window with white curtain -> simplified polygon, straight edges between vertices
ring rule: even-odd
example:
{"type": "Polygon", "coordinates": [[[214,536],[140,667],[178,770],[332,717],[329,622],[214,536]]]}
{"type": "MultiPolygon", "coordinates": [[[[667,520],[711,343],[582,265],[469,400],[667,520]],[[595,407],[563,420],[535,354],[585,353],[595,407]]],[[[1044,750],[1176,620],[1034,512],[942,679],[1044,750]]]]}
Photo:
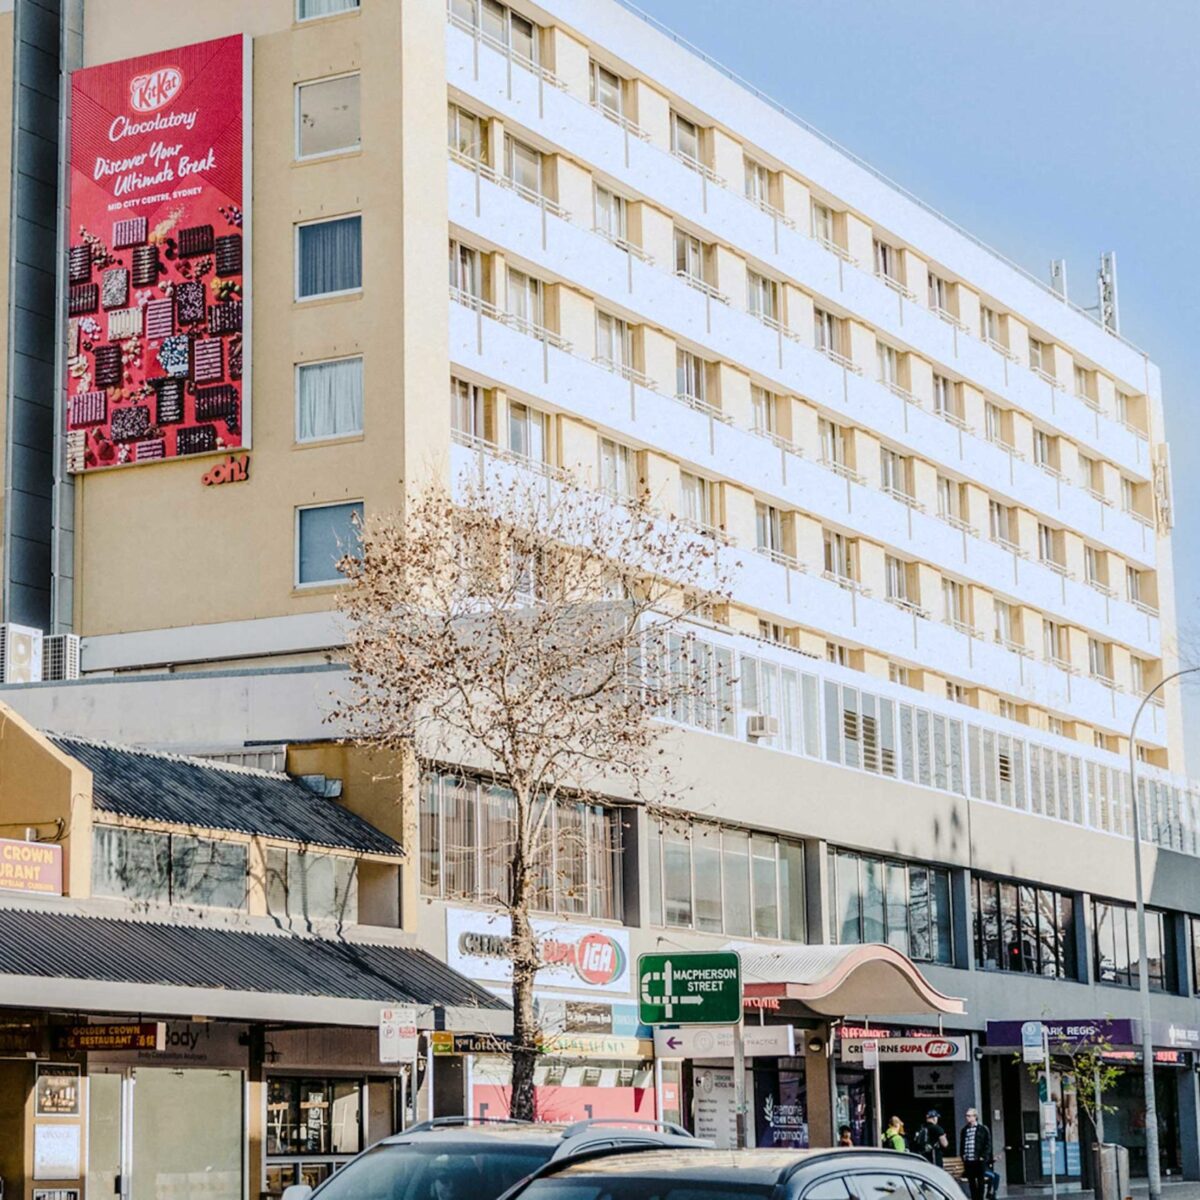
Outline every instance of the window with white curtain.
{"type": "Polygon", "coordinates": [[[364,505],[359,501],[301,508],[297,510],[297,557],[296,582],[298,587],[341,582],[344,578],[336,564],[348,554],[361,555],[361,542],[354,518],[362,519],[364,505]]]}
{"type": "Polygon", "coordinates": [[[756,502],[756,544],[758,549],[776,553],[783,553],[783,537],[782,514],[776,506],[756,502]]]}
{"type": "Polygon", "coordinates": [[[703,404],[707,404],[706,385],[706,364],[700,357],[689,351],[677,349],[677,396],[703,404]]]}
{"type": "Polygon", "coordinates": [[[753,420],[753,426],[756,432],[763,433],[778,433],[778,396],[756,385],[751,386],[751,397],[753,420]]]}
{"type": "Polygon", "coordinates": [[[449,243],[449,287],[465,299],[482,300],[481,280],[478,250],[451,239],[449,243]]]}
{"type": "Polygon", "coordinates": [[[596,317],[596,359],[603,364],[616,369],[625,368],[631,366],[630,335],[627,323],[619,317],[597,310],[596,317]]]}
{"type": "Polygon", "coordinates": [[[907,571],[907,566],[903,561],[892,555],[886,555],[885,560],[886,594],[888,600],[908,602],[907,571]]]}
{"type": "Polygon", "coordinates": [[[590,100],[594,106],[609,114],[619,117],[623,115],[622,81],[618,75],[594,60],[590,64],[590,100]]]}
{"type": "Polygon", "coordinates": [[[296,18],[300,21],[330,16],[359,9],[361,0],[297,0],[296,7],[296,18]]]}
{"type": "Polygon", "coordinates": [[[634,497],[637,478],[635,462],[635,453],[631,447],[607,438],[601,438],[599,443],[600,457],[600,480],[602,489],[612,496],[619,498],[630,498],[634,497]]]}
{"type": "Polygon", "coordinates": [[[671,147],[673,152],[694,162],[698,162],[700,158],[700,133],[696,124],[679,114],[671,112],[671,147]]]}
{"type": "Polygon", "coordinates": [[[770,206],[770,169],[763,164],[745,156],[744,161],[744,177],[745,197],[760,206],[770,206]]]}
{"type": "Polygon", "coordinates": [[[454,104],[449,104],[448,109],[447,141],[449,149],[470,160],[485,165],[488,161],[488,144],[486,120],[454,104]]]}
{"type": "Polygon", "coordinates": [[[814,345],[821,352],[840,354],[840,323],[832,314],[817,307],[814,311],[814,345]]]}
{"type": "Polygon", "coordinates": [[[363,360],[361,356],[319,362],[296,364],[297,440],[303,442],[355,435],[363,432],[363,360]]]}
{"type": "Polygon", "coordinates": [[[612,242],[627,241],[627,212],[625,199],[605,187],[596,184],[594,191],[594,229],[612,242]]]}
{"type": "Polygon", "coordinates": [[[702,477],[686,471],[680,471],[680,496],[681,516],[699,526],[708,527],[713,526],[711,496],[712,484],[702,477]]]}
{"type": "Polygon", "coordinates": [[[304,224],[296,226],[296,294],[298,299],[343,294],[362,289],[362,220],[360,214],[304,224]]]}
{"type": "Polygon", "coordinates": [[[513,454],[535,463],[544,463],[548,461],[548,415],[521,403],[510,401],[508,408],[508,448],[513,454]]]}
{"type": "Polygon", "coordinates": [[[505,171],[507,180],[520,191],[530,196],[542,196],[542,156],[541,152],[507,135],[505,141],[505,171]]]}
{"type": "Polygon", "coordinates": [[[812,218],[812,234],[815,239],[826,245],[834,244],[834,229],[833,212],[828,206],[813,199],[811,212],[812,218]]]}
{"type": "Polygon", "coordinates": [[[543,327],[543,293],[541,281],[521,271],[510,268],[506,273],[506,313],[519,328],[538,330],[543,327]]]}
{"type": "Polygon", "coordinates": [[[995,639],[1000,644],[1009,645],[1014,643],[1013,631],[1014,627],[1012,606],[1006,601],[996,599],[994,601],[995,639]]]}
{"type": "Polygon", "coordinates": [[[486,435],[484,389],[479,386],[460,379],[451,378],[451,426],[454,431],[472,439],[487,440],[486,435]]]}
{"type": "Polygon", "coordinates": [[[751,314],[765,320],[776,321],[779,315],[778,294],[778,285],[776,281],[750,269],[747,273],[747,307],[751,314]]]}

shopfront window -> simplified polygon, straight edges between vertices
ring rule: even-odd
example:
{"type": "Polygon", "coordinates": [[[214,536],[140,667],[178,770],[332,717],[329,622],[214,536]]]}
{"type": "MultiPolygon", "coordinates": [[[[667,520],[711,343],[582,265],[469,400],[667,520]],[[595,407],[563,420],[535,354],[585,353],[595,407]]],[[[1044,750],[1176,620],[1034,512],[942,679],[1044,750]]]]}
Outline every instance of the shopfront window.
{"type": "Polygon", "coordinates": [[[1063,979],[1078,979],[1078,967],[1075,945],[1075,901],[1070,894],[1009,881],[977,876],[974,881],[974,927],[977,962],[984,969],[1022,972],[1063,979]]]}
{"type": "Polygon", "coordinates": [[[890,861],[842,850],[830,850],[830,896],[834,922],[834,939],[843,944],[887,943],[917,961],[951,964],[953,960],[952,931],[949,873],[943,869],[922,864],[890,861]]]}
{"type": "Polygon", "coordinates": [[[141,829],[99,825],[93,831],[92,894],[149,903],[241,909],[245,906],[246,892],[247,853],[245,843],[159,833],[141,829]]]}
{"type": "Polygon", "coordinates": [[[740,829],[696,822],[652,821],[649,833],[651,921],[656,924],[740,936],[805,941],[803,889],[803,844],[749,833],[740,829]]]}
{"type": "MultiPolygon", "coordinates": [[[[515,798],[508,788],[457,775],[428,773],[423,782],[420,815],[422,894],[439,898],[495,903],[506,898],[515,831],[515,798]]],[[[564,800],[549,814],[537,846],[535,908],[541,911],[620,921],[622,915],[621,822],[620,810],[564,800]]]]}
{"type": "Polygon", "coordinates": [[[357,919],[357,884],[356,861],[349,856],[287,849],[282,847],[269,847],[266,852],[268,912],[273,916],[332,920],[353,924],[357,919]]]}
{"type": "MultiPolygon", "coordinates": [[[[1106,901],[1095,901],[1093,907],[1096,976],[1099,981],[1132,988],[1139,987],[1139,947],[1135,907],[1106,901]]],[[[1152,990],[1165,991],[1171,988],[1175,972],[1172,940],[1169,936],[1164,913],[1147,909],[1146,914],[1147,954],[1149,986],[1152,990]]]]}
{"type": "Polygon", "coordinates": [[[362,1081],[357,1079],[324,1079],[275,1077],[268,1080],[267,1125],[267,1155],[352,1154],[361,1150],[361,1113],[362,1081]]]}

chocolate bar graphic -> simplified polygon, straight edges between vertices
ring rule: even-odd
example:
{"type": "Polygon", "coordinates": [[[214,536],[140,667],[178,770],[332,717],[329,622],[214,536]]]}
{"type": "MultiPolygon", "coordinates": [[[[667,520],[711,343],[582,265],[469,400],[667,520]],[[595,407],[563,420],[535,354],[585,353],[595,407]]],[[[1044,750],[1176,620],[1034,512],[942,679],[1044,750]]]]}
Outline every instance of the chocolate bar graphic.
{"type": "Polygon", "coordinates": [[[69,397],[68,424],[73,427],[103,424],[107,418],[107,394],[103,391],[89,391],[69,397]]]}
{"type": "Polygon", "coordinates": [[[159,263],[158,248],[153,245],[138,245],[133,251],[131,272],[133,286],[138,287],[147,287],[156,285],[159,272],[159,263]]]}
{"type": "Polygon", "coordinates": [[[92,264],[92,258],[91,247],[86,244],[70,246],[68,256],[69,280],[71,284],[88,282],[91,278],[92,264]]]}
{"type": "Polygon", "coordinates": [[[123,268],[110,268],[102,273],[102,304],[105,309],[122,308],[128,304],[129,290],[129,272],[123,268]]]}
{"type": "Polygon", "coordinates": [[[236,389],[231,384],[198,388],[196,393],[195,408],[197,421],[226,420],[236,415],[238,408],[238,397],[236,389]]]}
{"type": "Polygon", "coordinates": [[[93,313],[97,310],[99,303],[99,289],[95,282],[71,286],[69,291],[68,306],[69,315],[75,316],[93,313]]]}
{"type": "Polygon", "coordinates": [[[144,438],[150,429],[150,411],[148,405],[132,405],[127,407],[118,408],[113,411],[109,427],[112,439],[116,441],[134,441],[144,438]]]}
{"type": "Polygon", "coordinates": [[[214,231],[212,225],[200,225],[180,230],[178,237],[178,252],[183,257],[192,257],[211,252],[213,248],[214,238],[214,231]]]}
{"type": "Polygon", "coordinates": [[[193,346],[192,363],[192,377],[196,382],[215,383],[224,377],[224,363],[223,346],[220,338],[198,339],[193,346]]]}
{"type": "Polygon", "coordinates": [[[103,344],[95,348],[95,382],[97,386],[103,388],[120,386],[123,379],[122,350],[120,344],[103,344]]]}
{"type": "Polygon", "coordinates": [[[184,455],[200,453],[215,450],[217,446],[217,438],[215,426],[211,425],[201,425],[178,430],[176,437],[176,455],[184,455]]]}
{"type": "Polygon", "coordinates": [[[156,416],[158,425],[180,424],[184,419],[184,382],[181,378],[159,377],[148,381],[156,394],[156,416]]]}
{"type": "Polygon", "coordinates": [[[171,336],[174,332],[174,303],[171,298],[150,300],[146,305],[144,325],[146,338],[153,340],[160,340],[171,336]]]}
{"type": "Polygon", "coordinates": [[[225,276],[240,275],[242,271],[242,237],[238,234],[226,234],[215,239],[215,269],[218,276],[225,276]]]}
{"type": "Polygon", "coordinates": [[[119,220],[114,222],[112,239],[114,248],[118,249],[132,247],[145,242],[147,234],[147,218],[143,216],[119,220]]]}

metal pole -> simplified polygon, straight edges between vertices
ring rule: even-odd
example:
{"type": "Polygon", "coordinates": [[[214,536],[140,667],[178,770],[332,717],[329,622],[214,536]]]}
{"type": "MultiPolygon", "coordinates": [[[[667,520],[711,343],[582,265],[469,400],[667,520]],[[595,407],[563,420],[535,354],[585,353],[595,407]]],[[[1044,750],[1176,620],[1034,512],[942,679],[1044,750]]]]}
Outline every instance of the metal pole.
{"type": "Polygon", "coordinates": [[[733,1063],[735,1098],[735,1133],[736,1149],[746,1148],[746,1107],[745,1062],[741,1023],[733,1025],[734,1053],[733,1063]]]}
{"type": "Polygon", "coordinates": [[[1200,667],[1188,667],[1168,675],[1146,693],[1139,705],[1132,723],[1129,740],[1130,779],[1135,867],[1135,900],[1139,958],[1139,985],[1143,1083],[1144,1088],[1147,1167],[1149,1200],[1161,1200],[1162,1193],[1157,1106],[1153,1072],[1154,1066],[1150,987],[1149,982],[1141,843],[1141,813],[1137,779],[1136,728],[1147,702],[1166,684],[1186,674],[1200,671],[1200,667]]]}
{"type": "MultiPolygon", "coordinates": [[[[1047,1101],[1053,1104],[1053,1074],[1049,1048],[1048,1032],[1047,1027],[1043,1023],[1043,1057],[1045,1066],[1046,1094],[1047,1101]]],[[[1051,1195],[1053,1200],[1057,1200],[1058,1193],[1057,1182],[1057,1116],[1050,1137],[1051,1195]]]]}

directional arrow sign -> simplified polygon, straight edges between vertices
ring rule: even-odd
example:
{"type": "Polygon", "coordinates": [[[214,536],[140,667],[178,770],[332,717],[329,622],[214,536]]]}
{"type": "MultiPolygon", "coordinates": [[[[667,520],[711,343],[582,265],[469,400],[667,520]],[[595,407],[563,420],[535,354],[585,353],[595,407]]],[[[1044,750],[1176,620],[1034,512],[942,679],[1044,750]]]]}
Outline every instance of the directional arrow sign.
{"type": "Polygon", "coordinates": [[[742,1010],[740,959],[734,952],[675,952],[668,954],[647,954],[640,956],[638,967],[639,1016],[642,1023],[653,1025],[732,1025],[740,1022],[742,1010]]]}
{"type": "MultiPolygon", "coordinates": [[[[731,1059],[734,1054],[734,1029],[730,1027],[705,1028],[701,1027],[689,1027],[681,1029],[656,1029],[654,1039],[656,1058],[731,1059]]],[[[790,1025],[757,1026],[749,1025],[742,1027],[743,1050],[746,1057],[765,1056],[769,1057],[792,1056],[795,1047],[793,1030],[790,1025]]]]}

